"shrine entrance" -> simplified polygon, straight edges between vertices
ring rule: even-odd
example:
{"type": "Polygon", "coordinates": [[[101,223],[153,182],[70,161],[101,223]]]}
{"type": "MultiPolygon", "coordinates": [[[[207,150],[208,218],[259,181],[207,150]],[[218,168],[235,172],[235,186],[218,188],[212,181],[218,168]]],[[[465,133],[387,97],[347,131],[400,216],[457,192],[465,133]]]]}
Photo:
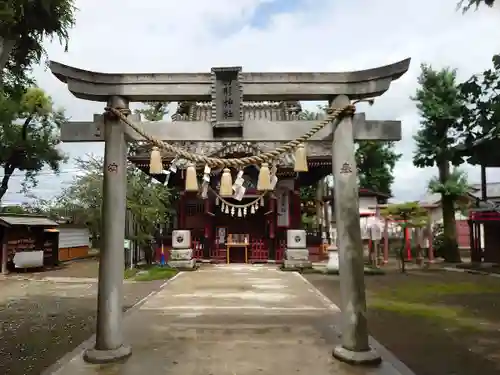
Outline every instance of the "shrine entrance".
{"type": "Polygon", "coordinates": [[[269,229],[272,219],[272,212],[265,209],[268,207],[268,200],[258,194],[248,194],[240,201],[231,198],[221,200],[215,209],[219,211],[214,218],[214,232],[211,238],[214,238],[213,245],[217,252],[225,252],[226,263],[253,263],[257,261],[264,262],[268,260],[269,241],[269,229]],[[256,254],[259,249],[263,254],[256,254]]]}
{"type": "MultiPolygon", "coordinates": [[[[105,141],[105,156],[103,200],[103,247],[100,260],[96,346],[85,353],[86,361],[97,363],[116,361],[131,356],[131,348],[123,344],[122,296],[124,253],[116,250],[122,247],[125,235],[127,142],[146,142],[152,146],[147,173],[168,184],[172,177],[185,187],[181,201],[191,194],[204,199],[204,215],[215,216],[208,194],[213,190],[226,199],[247,193],[240,174],[244,168],[253,165],[259,169],[257,187],[259,194],[269,194],[269,210],[273,216],[269,232],[270,245],[275,247],[278,213],[275,193],[279,179],[301,181],[304,175],[322,178],[312,165],[314,150],[327,157],[335,180],[334,201],[340,253],[340,277],[342,324],[342,344],[334,348],[333,356],[352,364],[380,364],[381,358],[370,346],[367,326],[363,259],[359,213],[358,182],[354,142],[359,140],[374,141],[397,141],[401,139],[401,121],[367,121],[364,114],[355,114],[357,102],[367,101],[373,104],[373,99],[388,90],[392,82],[402,76],[409,68],[410,58],[393,64],[368,70],[334,73],[297,73],[243,72],[241,67],[216,67],[205,73],[108,74],[87,71],[51,62],[50,67],[56,77],[68,85],[69,90],[80,99],[107,102],[104,115],[97,115],[92,123],[68,123],[61,128],[61,141],[66,142],[86,142],[105,141]],[[176,102],[184,109],[174,124],[170,122],[140,122],[141,118],[131,113],[129,103],[147,101],[176,102]],[[216,144],[216,150],[234,141],[266,148],[241,158],[230,158],[211,154],[202,148],[208,144],[216,144]],[[294,110],[303,101],[315,101],[328,100],[329,110],[320,118],[306,120],[294,110]],[[182,159],[183,166],[175,164],[182,159]]],[[[285,267],[311,266],[307,249],[305,231],[300,228],[299,186],[293,185],[293,194],[287,198],[288,208],[297,207],[283,226],[287,231],[285,267]]],[[[194,267],[193,251],[190,247],[190,230],[178,228],[172,242],[172,260],[178,266],[194,267]]],[[[214,234],[210,220],[206,220],[205,235],[214,234]]],[[[239,243],[251,240],[244,236],[236,238],[239,243]]]]}

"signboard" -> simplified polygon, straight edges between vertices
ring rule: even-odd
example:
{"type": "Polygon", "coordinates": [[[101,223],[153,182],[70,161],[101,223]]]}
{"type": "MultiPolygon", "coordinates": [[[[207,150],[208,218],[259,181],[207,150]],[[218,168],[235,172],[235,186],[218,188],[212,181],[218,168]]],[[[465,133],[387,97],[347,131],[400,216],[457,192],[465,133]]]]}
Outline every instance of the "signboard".
{"type": "Polygon", "coordinates": [[[281,189],[276,192],[277,214],[277,226],[283,228],[288,228],[290,225],[290,207],[289,190],[285,189],[281,189]]]}
{"type": "Polygon", "coordinates": [[[241,85],[239,79],[239,74],[242,68],[236,67],[232,68],[213,68],[212,71],[215,75],[215,118],[217,123],[239,123],[241,120],[241,96],[242,98],[241,85]]]}
{"type": "Polygon", "coordinates": [[[44,263],[44,250],[36,250],[34,251],[26,251],[16,252],[13,259],[13,262],[16,268],[24,269],[25,268],[34,268],[43,267],[44,263]]]}
{"type": "Polygon", "coordinates": [[[216,239],[218,244],[225,244],[226,240],[226,228],[224,227],[217,227],[216,232],[217,239],[216,237],[216,239]]]}

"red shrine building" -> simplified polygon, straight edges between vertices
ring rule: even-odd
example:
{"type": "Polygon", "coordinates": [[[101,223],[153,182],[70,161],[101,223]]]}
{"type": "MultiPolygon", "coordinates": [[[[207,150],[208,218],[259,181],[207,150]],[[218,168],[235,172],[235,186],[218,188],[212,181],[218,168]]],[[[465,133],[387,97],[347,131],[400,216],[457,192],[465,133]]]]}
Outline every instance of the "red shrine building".
{"type": "MultiPolygon", "coordinates": [[[[218,190],[222,171],[215,170],[211,171],[210,186],[206,200],[197,193],[184,191],[185,163],[176,159],[174,154],[163,153],[162,157],[164,173],[153,177],[180,192],[180,198],[176,203],[176,216],[173,229],[190,230],[194,258],[198,260],[226,263],[282,262],[286,241],[286,230],[291,229],[302,229],[302,211],[299,190],[300,186],[313,186],[332,172],[331,141],[313,143],[307,147],[308,172],[294,173],[294,160],[289,154],[279,159],[277,172],[278,182],[273,192],[262,193],[256,190],[259,171],[257,166],[248,166],[243,171],[245,194],[241,200],[219,197],[218,190]]],[[[246,142],[175,142],[176,145],[189,151],[214,157],[233,158],[255,155],[275,149],[278,145],[274,142],[261,142],[257,144],[246,142]]],[[[243,103],[245,118],[266,118],[283,121],[300,119],[301,105],[296,102],[275,102],[271,103],[243,103]]],[[[210,119],[211,111],[210,103],[180,103],[176,112],[172,117],[174,127],[177,120],[188,121],[201,121],[210,119]]],[[[320,259],[321,235],[309,235],[307,241],[312,261],[320,259]]],[[[139,153],[128,158],[139,168],[149,174],[149,152],[139,153]]],[[[196,165],[197,173],[200,181],[204,173],[204,165],[196,165]]],[[[163,243],[166,249],[170,247],[168,236],[163,243]]],[[[233,170],[233,181],[239,171],[233,170]]]]}

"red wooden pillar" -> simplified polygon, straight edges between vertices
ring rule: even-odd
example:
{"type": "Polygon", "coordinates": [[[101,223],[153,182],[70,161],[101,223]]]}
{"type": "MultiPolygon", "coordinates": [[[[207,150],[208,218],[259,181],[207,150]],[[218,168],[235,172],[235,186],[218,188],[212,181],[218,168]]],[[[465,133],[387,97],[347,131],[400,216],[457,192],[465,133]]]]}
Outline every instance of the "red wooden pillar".
{"type": "Polygon", "coordinates": [[[405,244],[407,252],[407,258],[408,260],[412,260],[411,249],[411,241],[409,229],[407,226],[404,230],[405,232],[406,243],[405,244]]]}
{"type": "Polygon", "coordinates": [[[388,226],[388,219],[385,220],[384,229],[384,245],[383,254],[384,258],[383,263],[386,264],[388,263],[389,257],[389,245],[388,226]]]}
{"type": "Polygon", "coordinates": [[[209,198],[205,198],[207,199],[204,199],[204,208],[205,218],[204,233],[204,237],[208,240],[211,236],[211,225],[210,206],[210,202],[209,198]]]}
{"type": "Polygon", "coordinates": [[[185,229],[186,223],[186,211],[185,213],[186,207],[186,197],[184,191],[180,193],[179,205],[178,216],[179,214],[178,223],[179,229],[185,229]]]}
{"type": "Polygon", "coordinates": [[[292,202],[290,202],[290,203],[292,210],[292,223],[291,228],[296,229],[300,229],[301,227],[301,209],[300,188],[300,184],[298,179],[295,179],[294,184],[294,191],[292,195],[292,202]]]}
{"type": "Polygon", "coordinates": [[[208,259],[210,258],[210,252],[212,245],[212,238],[211,240],[212,235],[213,221],[212,223],[213,218],[210,214],[211,205],[210,198],[207,197],[204,201],[204,209],[205,219],[204,230],[203,253],[203,258],[208,259]]]}
{"type": "Polygon", "coordinates": [[[268,220],[269,226],[269,231],[268,252],[268,260],[276,260],[276,238],[277,216],[277,204],[276,197],[273,192],[269,197],[268,203],[270,212],[268,220]]]}
{"type": "Polygon", "coordinates": [[[276,235],[277,218],[276,211],[277,202],[276,201],[276,197],[273,195],[271,195],[268,202],[269,210],[271,212],[269,215],[269,238],[274,239],[276,235]]]}

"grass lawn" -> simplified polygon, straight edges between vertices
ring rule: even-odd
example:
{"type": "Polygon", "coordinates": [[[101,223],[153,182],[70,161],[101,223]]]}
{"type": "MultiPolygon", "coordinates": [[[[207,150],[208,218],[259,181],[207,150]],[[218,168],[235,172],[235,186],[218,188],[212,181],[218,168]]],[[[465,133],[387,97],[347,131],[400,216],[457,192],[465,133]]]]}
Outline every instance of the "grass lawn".
{"type": "Polygon", "coordinates": [[[124,274],[124,278],[127,279],[137,281],[167,280],[175,276],[178,272],[175,268],[163,267],[155,265],[154,266],[141,268],[129,269],[125,270],[124,274]]]}
{"type": "MultiPolygon", "coordinates": [[[[491,375],[500,373],[500,279],[487,276],[432,270],[411,271],[405,275],[395,271],[388,272],[384,275],[365,278],[367,289],[368,321],[371,333],[378,341],[392,352],[418,375],[472,375],[476,374],[491,375]]],[[[305,276],[335,303],[339,304],[338,277],[312,274],[305,276]]]]}

